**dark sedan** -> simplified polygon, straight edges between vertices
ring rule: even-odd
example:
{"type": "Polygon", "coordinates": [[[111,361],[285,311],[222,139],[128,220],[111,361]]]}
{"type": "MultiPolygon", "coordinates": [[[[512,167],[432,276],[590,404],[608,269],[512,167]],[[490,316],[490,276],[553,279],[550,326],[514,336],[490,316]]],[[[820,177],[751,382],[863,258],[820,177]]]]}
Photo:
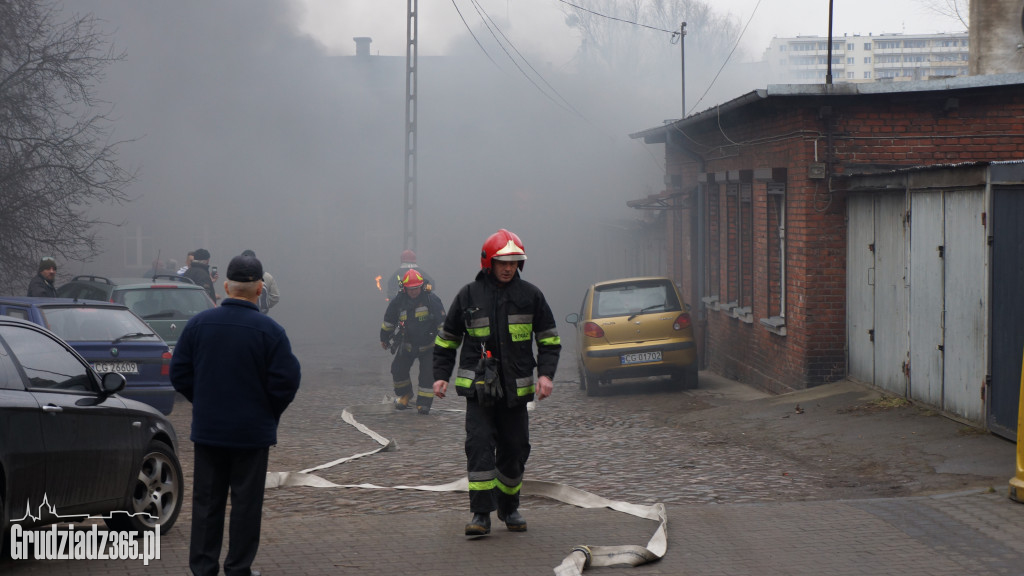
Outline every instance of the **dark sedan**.
{"type": "Polygon", "coordinates": [[[153,407],[117,395],[126,386],[124,376],[114,372],[98,375],[82,357],[54,334],[36,324],[14,318],[0,317],[0,542],[7,543],[7,532],[14,521],[25,526],[67,521],[53,516],[110,515],[104,520],[111,529],[143,531],[159,525],[162,533],[172,528],[183,502],[183,476],[177,453],[177,439],[172,424],[153,407]]]}

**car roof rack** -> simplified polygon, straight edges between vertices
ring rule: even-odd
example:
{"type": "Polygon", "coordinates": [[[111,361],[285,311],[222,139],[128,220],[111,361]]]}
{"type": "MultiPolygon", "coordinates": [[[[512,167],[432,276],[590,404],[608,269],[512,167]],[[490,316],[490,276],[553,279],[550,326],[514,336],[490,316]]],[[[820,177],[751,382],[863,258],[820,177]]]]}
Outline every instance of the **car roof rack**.
{"type": "Polygon", "coordinates": [[[82,280],[105,283],[109,285],[113,284],[110,279],[101,276],[89,275],[80,275],[72,277],[71,281],[77,281],[82,280]]]}
{"type": "Polygon", "coordinates": [[[155,274],[152,278],[153,281],[157,281],[157,279],[168,279],[174,281],[195,285],[195,282],[190,278],[173,274],[155,274]]]}

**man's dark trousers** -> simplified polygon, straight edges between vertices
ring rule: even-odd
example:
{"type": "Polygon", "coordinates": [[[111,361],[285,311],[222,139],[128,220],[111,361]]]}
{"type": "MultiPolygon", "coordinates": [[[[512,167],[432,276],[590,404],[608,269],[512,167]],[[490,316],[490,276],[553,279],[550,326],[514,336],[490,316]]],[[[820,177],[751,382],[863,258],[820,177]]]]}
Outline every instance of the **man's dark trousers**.
{"type": "Polygon", "coordinates": [[[224,564],[224,573],[228,576],[247,576],[258,552],[266,474],[268,466],[269,447],[240,449],[194,444],[195,453],[194,464],[193,511],[189,560],[193,576],[216,576],[219,571],[219,560],[223,536],[226,503],[229,489],[231,494],[231,515],[228,552],[224,564]]]}

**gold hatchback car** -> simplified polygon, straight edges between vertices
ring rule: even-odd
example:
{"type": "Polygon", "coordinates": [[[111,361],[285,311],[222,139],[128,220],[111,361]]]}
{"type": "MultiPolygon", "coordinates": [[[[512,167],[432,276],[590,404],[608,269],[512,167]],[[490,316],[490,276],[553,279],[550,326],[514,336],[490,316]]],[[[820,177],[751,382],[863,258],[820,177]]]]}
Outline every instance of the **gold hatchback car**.
{"type": "Polygon", "coordinates": [[[588,287],[579,313],[569,314],[565,320],[576,327],[576,346],[581,388],[590,396],[599,394],[601,384],[621,379],[668,376],[678,388],[692,388],[697,386],[698,357],[689,308],[670,279],[663,277],[635,277],[600,282],[588,287]]]}

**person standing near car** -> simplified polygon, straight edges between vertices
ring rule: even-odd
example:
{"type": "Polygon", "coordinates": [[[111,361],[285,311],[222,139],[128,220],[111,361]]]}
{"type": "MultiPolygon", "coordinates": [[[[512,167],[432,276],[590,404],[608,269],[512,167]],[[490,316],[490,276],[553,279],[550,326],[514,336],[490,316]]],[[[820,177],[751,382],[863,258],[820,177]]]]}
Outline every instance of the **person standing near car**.
{"type": "Polygon", "coordinates": [[[199,249],[194,252],[194,257],[187,270],[183,276],[190,279],[196,284],[203,287],[214,302],[218,300],[213,283],[220,277],[215,273],[211,274],[209,263],[211,256],[209,251],[205,249],[199,249]]]}
{"type": "MultiPolygon", "coordinates": [[[[262,313],[266,314],[280,301],[280,296],[276,281],[270,273],[265,271],[263,275],[264,290],[261,294],[258,305],[262,313]]],[[[255,257],[254,251],[246,249],[241,255],[255,257]]]]}
{"type": "Polygon", "coordinates": [[[526,532],[527,523],[518,510],[525,466],[530,450],[527,403],[533,399],[542,400],[550,395],[561,348],[554,317],[540,289],[520,278],[526,257],[524,246],[517,235],[502,228],[486,240],[482,247],[479,272],[474,281],[464,286],[455,297],[434,347],[434,393],[439,398],[445,398],[449,380],[455,368],[456,350],[462,348],[455,380],[457,394],[466,398],[466,448],[471,517],[465,529],[466,536],[481,536],[490,533],[490,512],[495,510],[509,531],[526,532]],[[533,340],[538,348],[534,359],[533,340]],[[538,376],[535,384],[533,376],[535,367],[538,376]]]}
{"type": "Polygon", "coordinates": [[[184,276],[191,264],[194,259],[195,251],[191,251],[187,253],[185,265],[180,268],[178,268],[176,272],[178,276],[184,276]]]}
{"type": "Polygon", "coordinates": [[[445,312],[441,300],[428,289],[424,278],[417,270],[409,269],[402,278],[402,289],[389,303],[385,313],[380,332],[381,347],[387,349],[393,345],[396,352],[391,367],[395,396],[394,407],[399,410],[409,409],[412,396],[412,386],[410,374],[413,363],[418,361],[418,388],[416,407],[419,414],[424,415],[429,414],[433,399],[433,354],[435,337],[444,322],[445,312]]]}
{"type": "Polygon", "coordinates": [[[193,405],[191,439],[194,444],[193,505],[189,563],[193,576],[214,576],[218,574],[227,498],[230,490],[231,512],[228,551],[224,563],[224,574],[259,574],[250,570],[259,546],[264,488],[270,446],[276,445],[279,420],[297,393],[301,380],[300,367],[284,328],[258,310],[257,303],[262,288],[263,266],[255,257],[237,256],[229,263],[224,289],[228,296],[220,306],[199,313],[187,322],[174,350],[169,376],[174,387],[193,405]]]}
{"type": "Polygon", "coordinates": [[[37,268],[37,274],[30,280],[28,288],[27,296],[32,297],[46,297],[57,298],[57,292],[54,284],[57,268],[55,259],[51,257],[45,257],[41,259],[37,268]]]}

